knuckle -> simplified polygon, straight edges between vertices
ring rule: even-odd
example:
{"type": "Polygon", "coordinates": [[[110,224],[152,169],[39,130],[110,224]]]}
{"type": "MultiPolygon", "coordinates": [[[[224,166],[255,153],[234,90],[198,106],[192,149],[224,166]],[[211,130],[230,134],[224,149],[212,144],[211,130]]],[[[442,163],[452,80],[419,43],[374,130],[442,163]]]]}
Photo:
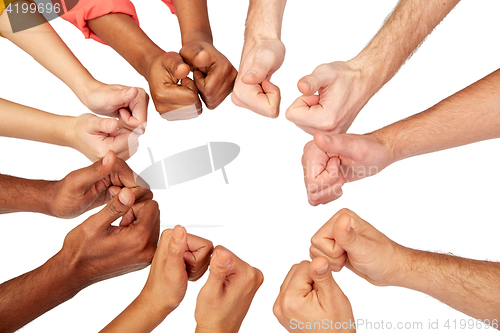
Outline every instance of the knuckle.
{"type": "Polygon", "coordinates": [[[112,200],[114,201],[111,201],[108,207],[107,211],[109,215],[114,216],[123,214],[123,210],[116,200],[112,200]]]}

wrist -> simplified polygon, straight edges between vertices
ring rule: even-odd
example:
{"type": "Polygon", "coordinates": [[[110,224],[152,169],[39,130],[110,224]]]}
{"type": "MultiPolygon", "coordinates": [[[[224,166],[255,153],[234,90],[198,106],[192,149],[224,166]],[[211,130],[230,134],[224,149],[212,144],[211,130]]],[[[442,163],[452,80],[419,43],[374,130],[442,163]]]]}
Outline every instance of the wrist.
{"type": "Polygon", "coordinates": [[[193,42],[205,42],[211,45],[213,45],[213,37],[211,32],[209,31],[204,31],[206,32],[200,31],[195,31],[197,32],[182,34],[182,46],[184,46],[193,42]]]}
{"type": "Polygon", "coordinates": [[[361,76],[366,84],[366,88],[370,96],[371,97],[382,88],[385,83],[387,83],[392,76],[387,78],[387,75],[384,75],[384,66],[378,66],[378,63],[374,61],[371,57],[360,54],[348,61],[347,60],[347,64],[354,70],[360,73],[361,76]]]}
{"type": "Polygon", "coordinates": [[[386,153],[386,157],[387,159],[386,163],[386,167],[400,160],[399,154],[396,150],[394,137],[390,131],[385,128],[380,129],[368,134],[377,140],[383,147],[386,153]]]}

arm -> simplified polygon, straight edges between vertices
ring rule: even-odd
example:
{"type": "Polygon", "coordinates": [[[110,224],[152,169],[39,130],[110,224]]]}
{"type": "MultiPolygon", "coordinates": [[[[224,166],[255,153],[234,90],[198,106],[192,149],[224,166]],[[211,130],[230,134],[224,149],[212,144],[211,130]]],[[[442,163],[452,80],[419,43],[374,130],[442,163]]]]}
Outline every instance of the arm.
{"type": "Polygon", "coordinates": [[[500,84],[500,70],[498,70],[440,102],[427,110],[373,132],[364,135],[346,134],[323,135],[319,133],[315,134],[314,141],[305,146],[302,162],[310,201],[313,205],[324,204],[336,199],[341,193],[340,187],[346,182],[352,182],[378,173],[394,162],[414,156],[451,148],[476,142],[500,137],[500,98],[498,91],[500,84]],[[340,165],[336,166],[332,161],[340,158],[340,165]]]}
{"type": "Polygon", "coordinates": [[[190,70],[189,66],[185,63],[179,54],[172,52],[167,53],[157,46],[143,31],[129,14],[111,13],[106,15],[91,19],[87,23],[91,30],[108,44],[133,66],[135,70],[148,81],[153,101],[158,112],[166,119],[171,120],[186,119],[196,117],[201,113],[201,103],[198,97],[198,91],[193,81],[187,77],[190,70]],[[181,85],[176,84],[181,80],[181,85]]]}
{"type": "Polygon", "coordinates": [[[378,33],[368,45],[354,58],[347,62],[335,62],[318,66],[313,73],[302,78],[298,83],[298,87],[303,96],[299,97],[287,110],[287,118],[310,134],[320,131],[326,134],[345,133],[360,111],[377,91],[395,75],[398,70],[422,42],[454,7],[460,0],[401,0],[378,33]]]}
{"type": "Polygon", "coordinates": [[[66,237],[61,251],[39,268],[0,285],[0,332],[13,332],[39,316],[76,295],[81,290],[94,283],[146,267],[152,258],[159,232],[159,213],[157,204],[151,201],[152,193],[148,190],[138,188],[130,189],[126,188],[121,190],[103,210],[91,217],[71,231],[66,237]],[[120,226],[112,226],[113,221],[123,216],[120,226]],[[134,227],[128,227],[133,222],[134,227]]]}
{"type": "Polygon", "coordinates": [[[284,60],[285,54],[285,48],[281,40],[281,29],[286,0],[265,1],[261,0],[252,0],[250,3],[246,22],[245,39],[238,76],[236,80],[232,100],[237,105],[251,110],[265,116],[276,118],[279,114],[279,108],[281,96],[279,88],[270,82],[271,75],[280,68],[284,60]]]}
{"type": "Polygon", "coordinates": [[[115,151],[121,159],[127,159],[134,153],[138,142],[138,131],[133,132],[125,128],[119,128],[119,120],[107,118],[103,119],[91,114],[84,114],[78,117],[56,115],[0,99],[0,116],[2,120],[0,124],[0,135],[4,136],[47,143],[74,148],[79,151],[92,161],[100,159],[110,150],[115,151]]]}
{"type": "Polygon", "coordinates": [[[119,315],[100,332],[129,332],[133,333],[150,332],[155,328],[180,304],[184,297],[188,286],[188,280],[196,282],[207,270],[213,246],[210,241],[188,234],[182,226],[177,226],[173,229],[166,230],[162,233],[146,284],[138,297],[119,315]]]}
{"type": "Polygon", "coordinates": [[[498,294],[500,287],[500,263],[474,260],[406,248],[393,241],[351,211],[345,209],[340,211],[329,220],[312,238],[311,257],[324,256],[329,258],[332,270],[339,271],[344,265],[373,284],[381,286],[398,286],[408,288],[425,293],[472,317],[483,320],[488,320],[491,326],[496,319],[497,326],[500,319],[500,298],[498,294]]]}
{"type": "MultiPolygon", "coordinates": [[[[136,180],[133,172],[126,163],[116,157],[115,153],[111,151],[101,160],[96,162],[90,166],[70,173],[60,181],[29,180],[0,174],[0,214],[16,212],[35,212],[61,218],[75,218],[84,212],[100,206],[106,203],[123,187],[136,187],[140,180],[136,180]]],[[[140,184],[145,188],[148,184],[140,184]]]]}
{"type": "Polygon", "coordinates": [[[231,93],[237,73],[235,69],[226,57],[214,47],[212,34],[210,25],[206,0],[174,0],[175,9],[178,19],[182,37],[182,47],[180,54],[186,62],[193,70],[193,78],[200,95],[208,109],[214,109],[231,93]]]}
{"type": "Polygon", "coordinates": [[[23,19],[32,20],[31,28],[21,32],[13,33],[10,26],[7,13],[5,12],[0,15],[0,33],[30,55],[40,64],[66,84],[76,95],[82,103],[95,113],[119,118],[126,127],[132,130],[146,123],[148,97],[143,89],[134,88],[117,85],[107,85],[94,79],[88,71],[82,65],[43,16],[37,13],[27,13],[23,19]]]}

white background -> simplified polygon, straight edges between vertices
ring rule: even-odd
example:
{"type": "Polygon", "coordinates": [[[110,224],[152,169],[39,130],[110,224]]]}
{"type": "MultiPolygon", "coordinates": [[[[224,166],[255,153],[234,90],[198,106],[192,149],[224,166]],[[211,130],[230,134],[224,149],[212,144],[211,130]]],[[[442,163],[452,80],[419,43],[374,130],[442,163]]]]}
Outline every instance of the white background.
{"type": "MultiPolygon", "coordinates": [[[[296,81],[322,63],[348,59],[356,55],[377,31],[397,1],[331,1],[289,1],[283,25],[283,41],[287,48],[285,63],[272,79],[282,90],[281,116],[277,119],[268,119],[233,105],[228,97],[216,110],[206,110],[195,120],[170,123],[160,118],[151,102],[147,133],[142,137],[140,150],[128,163],[138,173],[150,164],[146,147],[151,147],[157,160],[211,141],[235,142],[242,148],[239,157],[226,167],[230,185],[226,185],[220,171],[196,180],[153,193],[161,208],[162,229],[182,223],[192,233],[226,246],[241,258],[264,272],[265,279],[242,326],[241,332],[283,332],[271,309],[283,279],[292,265],[308,258],[309,238],[342,207],[350,208],[394,240],[408,247],[443,252],[478,259],[500,260],[498,245],[499,219],[499,142],[494,140],[401,161],[374,177],[344,186],[344,197],[325,206],[311,207],[307,201],[300,161],[303,147],[311,138],[285,119],[284,111],[299,96],[296,81]],[[224,225],[220,228],[191,228],[195,225],[224,225]]],[[[367,104],[349,131],[353,133],[365,133],[421,111],[497,69],[500,57],[498,12],[500,5],[497,0],[469,1],[458,5],[396,76],[367,104]]],[[[149,269],[93,285],[25,327],[24,332],[95,332],[105,326],[137,296],[145,282],[149,269]]],[[[0,216],[0,281],[8,280],[41,265],[61,248],[64,235],[94,212],[90,212],[73,220],[61,220],[37,214],[21,213],[0,216]]],[[[429,320],[465,319],[469,318],[423,294],[399,288],[378,288],[345,270],[333,276],[352,302],[355,318],[378,322],[422,322],[426,328],[429,320]]],[[[7,40],[0,40],[3,64],[0,97],[57,114],[79,115],[87,111],[67,87],[7,40]]],[[[85,157],[72,149],[0,137],[0,173],[34,179],[60,179],[73,170],[89,165],[85,157]]],[[[91,40],[85,40],[77,29],[60,18],[51,23],[74,53],[96,78],[107,83],[116,83],[147,88],[147,82],[110,48],[91,40]]],[[[208,1],[215,45],[238,68],[248,1],[208,1]]],[[[144,30],[164,50],[179,50],[181,45],[177,20],[160,1],[134,1],[144,30]]],[[[161,332],[194,332],[194,313],[196,296],[205,278],[190,284],[184,302],[155,330],[161,332]]]]}

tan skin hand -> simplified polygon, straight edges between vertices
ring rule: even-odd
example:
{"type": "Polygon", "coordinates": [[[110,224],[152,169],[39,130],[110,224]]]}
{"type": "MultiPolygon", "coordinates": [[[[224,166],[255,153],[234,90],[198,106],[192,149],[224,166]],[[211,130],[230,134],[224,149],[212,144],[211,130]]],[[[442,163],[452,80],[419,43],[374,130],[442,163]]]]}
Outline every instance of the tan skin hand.
{"type": "Polygon", "coordinates": [[[333,279],[331,272],[328,268],[328,260],[324,257],[316,257],[312,262],[304,261],[293,266],[286,277],[281,287],[273,308],[273,312],[282,326],[290,332],[297,333],[313,332],[317,333],[326,332],[356,332],[353,328],[354,319],[350,302],[333,279]],[[321,327],[313,327],[306,324],[319,322],[321,327]]]}
{"type": "Polygon", "coordinates": [[[195,317],[197,324],[196,333],[203,333],[214,332],[225,333],[234,333],[238,332],[244,318],[257,291],[263,282],[263,276],[259,269],[254,268],[243,261],[227,249],[221,246],[217,246],[214,251],[210,265],[210,274],[205,285],[201,290],[198,296],[195,317]]]}

